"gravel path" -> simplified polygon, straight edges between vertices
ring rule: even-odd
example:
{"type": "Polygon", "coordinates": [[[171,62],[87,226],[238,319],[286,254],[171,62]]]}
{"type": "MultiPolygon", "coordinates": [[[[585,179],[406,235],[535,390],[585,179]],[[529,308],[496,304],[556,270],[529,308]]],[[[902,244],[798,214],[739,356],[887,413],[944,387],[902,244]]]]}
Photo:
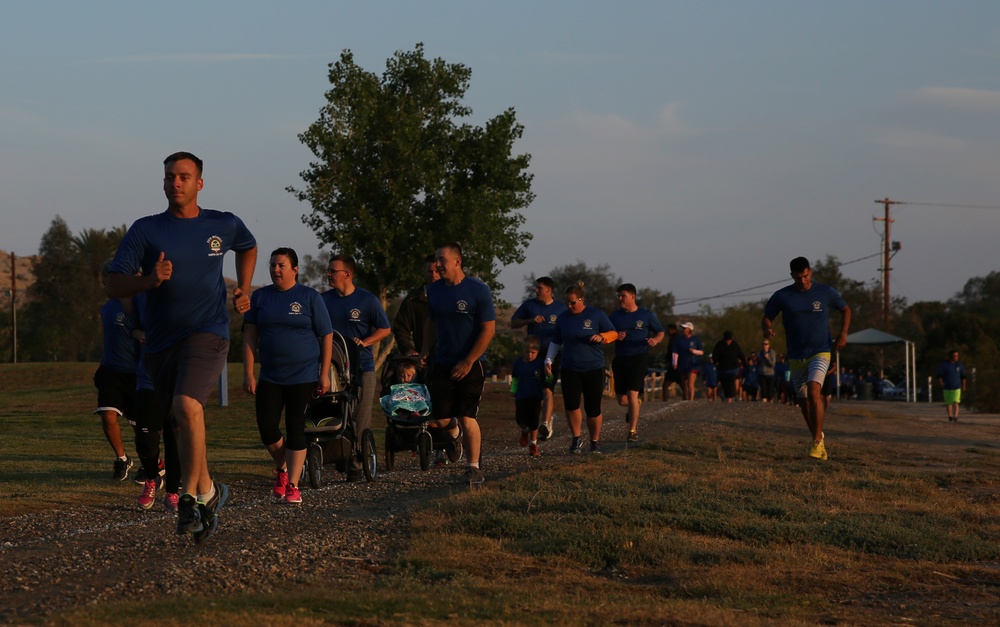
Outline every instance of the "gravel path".
{"type": "MultiPolygon", "coordinates": [[[[148,513],[135,509],[133,497],[42,514],[7,518],[0,539],[0,623],[14,623],[96,603],[174,595],[224,595],[249,592],[269,592],[300,578],[347,579],[362,584],[373,579],[383,565],[391,561],[409,531],[410,510],[430,500],[470,488],[459,483],[463,470],[460,464],[422,472],[405,451],[397,455],[396,472],[382,473],[374,483],[344,484],[330,468],[325,474],[326,483],[320,490],[303,490],[303,504],[295,508],[270,501],[270,479],[262,450],[260,481],[230,483],[232,497],[223,510],[219,531],[206,545],[195,546],[188,537],[175,536],[175,519],[156,508],[148,513]]],[[[825,430],[834,460],[836,448],[857,441],[889,443],[911,463],[932,446],[936,454],[963,455],[969,446],[995,446],[1000,437],[1000,416],[965,414],[961,423],[947,423],[933,407],[899,403],[838,403],[833,407],[825,430]],[[907,414],[907,420],[880,420],[886,413],[907,414]]],[[[671,431],[710,421],[732,431],[733,437],[783,439],[805,448],[808,440],[799,414],[795,408],[744,403],[675,402],[645,404],[641,424],[641,439],[668,436],[671,431]]],[[[555,438],[541,444],[542,457],[530,459],[516,443],[517,433],[512,420],[482,420],[487,483],[511,474],[553,464],[585,463],[589,454],[572,456],[567,453],[569,438],[564,421],[557,421],[555,438]]],[[[607,455],[625,449],[624,410],[606,398],[602,448],[607,455]]]]}

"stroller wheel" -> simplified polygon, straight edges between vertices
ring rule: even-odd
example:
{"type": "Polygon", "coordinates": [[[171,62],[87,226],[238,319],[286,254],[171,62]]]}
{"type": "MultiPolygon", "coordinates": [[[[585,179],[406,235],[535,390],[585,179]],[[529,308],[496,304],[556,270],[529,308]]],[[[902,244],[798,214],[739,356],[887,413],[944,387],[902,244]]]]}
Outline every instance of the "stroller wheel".
{"type": "Polygon", "coordinates": [[[322,483],[322,449],[318,444],[313,444],[308,447],[306,458],[306,467],[310,486],[314,489],[320,488],[322,483]]]}
{"type": "Polygon", "coordinates": [[[365,429],[362,435],[361,445],[362,453],[362,466],[365,477],[368,482],[374,481],[377,476],[378,471],[377,464],[377,452],[374,435],[370,429],[365,429]]]}
{"type": "Polygon", "coordinates": [[[432,439],[431,434],[426,431],[423,431],[417,434],[416,441],[419,460],[421,470],[425,471],[429,470],[431,461],[430,456],[432,445],[432,439]]]}

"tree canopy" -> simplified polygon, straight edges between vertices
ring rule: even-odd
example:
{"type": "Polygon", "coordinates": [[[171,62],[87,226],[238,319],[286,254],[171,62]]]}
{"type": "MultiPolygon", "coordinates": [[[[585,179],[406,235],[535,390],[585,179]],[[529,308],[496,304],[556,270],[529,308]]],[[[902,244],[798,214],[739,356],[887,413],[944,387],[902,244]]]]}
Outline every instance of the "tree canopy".
{"type": "Polygon", "coordinates": [[[440,244],[456,240],[463,246],[465,271],[487,283],[495,292],[504,287],[496,280],[502,266],[522,262],[531,234],[521,230],[525,217],[519,212],[533,201],[528,154],[513,154],[514,143],[523,135],[512,108],[477,126],[460,121],[473,113],[462,101],[470,84],[471,70],[465,65],[425,59],[422,43],[413,50],[394,53],[381,77],[358,66],[348,49],[329,68],[329,89],[318,119],[298,138],[317,157],[301,175],[306,187],[287,189],[312,209],[301,219],[314,230],[323,246],[354,256],[358,266],[359,282],[376,293],[385,305],[388,299],[422,282],[422,259],[440,244]]]}

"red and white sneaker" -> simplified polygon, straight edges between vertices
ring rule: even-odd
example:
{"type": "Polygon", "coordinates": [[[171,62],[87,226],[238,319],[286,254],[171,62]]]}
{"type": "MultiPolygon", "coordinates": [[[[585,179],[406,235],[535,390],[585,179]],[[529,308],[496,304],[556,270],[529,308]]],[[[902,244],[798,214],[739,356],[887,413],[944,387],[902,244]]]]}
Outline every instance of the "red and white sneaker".
{"type": "Polygon", "coordinates": [[[137,500],[138,507],[144,510],[149,510],[155,504],[157,492],[163,488],[163,481],[158,475],[153,479],[145,479],[142,492],[137,500]]]}
{"type": "Polygon", "coordinates": [[[275,483],[272,492],[273,496],[277,499],[281,499],[285,497],[288,484],[288,475],[287,471],[277,469],[274,471],[275,475],[275,483]]]}
{"type": "Polygon", "coordinates": [[[179,494],[175,492],[174,493],[168,492],[164,495],[163,503],[165,512],[176,514],[178,510],[179,494]]]}
{"type": "Polygon", "coordinates": [[[540,455],[539,449],[537,443],[531,442],[528,447],[528,455],[534,457],[540,455]]]}
{"type": "Polygon", "coordinates": [[[296,486],[292,484],[287,484],[284,495],[284,502],[287,504],[292,504],[296,505],[301,504],[302,500],[300,492],[296,486]]]}

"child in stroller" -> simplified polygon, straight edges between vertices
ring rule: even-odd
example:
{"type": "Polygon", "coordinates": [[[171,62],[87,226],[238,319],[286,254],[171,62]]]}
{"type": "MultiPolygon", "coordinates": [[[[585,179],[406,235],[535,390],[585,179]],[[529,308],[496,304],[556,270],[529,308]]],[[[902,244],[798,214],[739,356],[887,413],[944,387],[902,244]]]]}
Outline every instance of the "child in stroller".
{"type": "Polygon", "coordinates": [[[383,395],[380,399],[380,405],[387,420],[385,436],[385,458],[386,470],[394,470],[395,453],[404,450],[415,451],[419,459],[421,469],[427,471],[431,465],[430,457],[432,450],[437,454],[437,465],[459,461],[462,455],[461,438],[453,439],[449,433],[451,421],[441,426],[431,416],[431,396],[423,380],[423,371],[416,356],[398,355],[388,360],[383,368],[382,377],[383,395]]]}

